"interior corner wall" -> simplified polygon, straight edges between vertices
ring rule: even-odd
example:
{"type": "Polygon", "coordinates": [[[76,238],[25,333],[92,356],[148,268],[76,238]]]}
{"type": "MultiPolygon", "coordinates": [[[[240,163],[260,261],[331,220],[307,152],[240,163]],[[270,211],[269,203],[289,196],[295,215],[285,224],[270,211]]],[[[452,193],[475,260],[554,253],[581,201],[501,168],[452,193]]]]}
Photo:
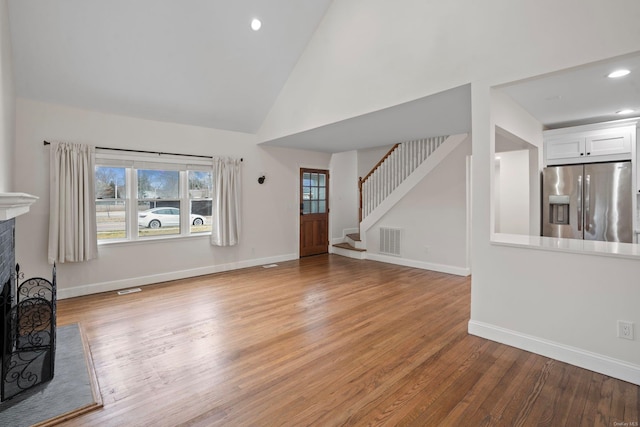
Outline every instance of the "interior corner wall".
{"type": "Polygon", "coordinates": [[[58,264],[58,295],[62,298],[164,281],[297,258],[299,249],[299,170],[302,165],[329,169],[330,154],[282,148],[256,146],[255,135],[106,114],[18,98],[17,102],[16,149],[15,181],[20,183],[20,190],[40,197],[28,214],[18,217],[16,224],[16,260],[30,277],[50,277],[52,267],[47,264],[49,191],[48,165],[49,147],[43,145],[43,140],[87,143],[102,147],[150,150],[214,156],[219,155],[242,157],[242,221],[240,243],[233,247],[212,247],[208,236],[203,236],[130,243],[100,245],[98,259],[82,263],[58,264]],[[263,172],[268,179],[261,186],[256,180],[263,172]]]}
{"type": "Polygon", "coordinates": [[[358,154],[355,150],[331,155],[330,170],[330,244],[341,242],[346,232],[351,232],[359,227],[358,218],[358,210],[359,202],[357,168],[358,154]]]}
{"type": "Polygon", "coordinates": [[[542,207],[540,193],[541,195],[541,173],[543,165],[543,147],[536,147],[529,150],[529,207],[530,207],[529,218],[530,222],[529,227],[529,234],[536,236],[541,235],[541,227],[542,207]]]}
{"type": "Polygon", "coordinates": [[[434,270],[467,274],[467,231],[466,205],[467,183],[466,158],[471,154],[471,137],[468,137],[432,171],[373,226],[366,233],[367,255],[379,254],[380,227],[399,228],[401,232],[400,258],[390,256],[387,261],[402,260],[400,263],[434,270]]]}
{"type": "Polygon", "coordinates": [[[15,191],[13,183],[14,159],[15,125],[15,92],[13,78],[12,54],[10,40],[10,36],[8,16],[8,8],[6,0],[0,0],[0,192],[8,192],[15,191]]]}
{"type": "Polygon", "coordinates": [[[500,169],[499,178],[495,180],[497,186],[495,190],[497,203],[495,217],[496,223],[495,232],[500,233],[519,234],[528,235],[530,230],[530,197],[529,192],[530,188],[529,177],[529,150],[519,150],[497,153],[498,159],[495,167],[500,169]]]}

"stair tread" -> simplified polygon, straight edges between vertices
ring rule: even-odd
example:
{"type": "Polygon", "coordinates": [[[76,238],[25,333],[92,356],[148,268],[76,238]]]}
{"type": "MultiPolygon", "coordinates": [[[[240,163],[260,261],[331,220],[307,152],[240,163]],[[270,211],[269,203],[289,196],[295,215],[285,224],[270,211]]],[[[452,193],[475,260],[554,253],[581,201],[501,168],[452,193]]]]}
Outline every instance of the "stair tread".
{"type": "Polygon", "coordinates": [[[367,249],[356,248],[352,246],[348,243],[344,242],[345,243],[341,243],[335,244],[332,246],[344,249],[356,251],[361,252],[365,252],[366,250],[367,249]]]}
{"type": "Polygon", "coordinates": [[[347,234],[346,236],[352,240],[355,241],[361,241],[359,233],[353,233],[351,234],[347,234]]]}

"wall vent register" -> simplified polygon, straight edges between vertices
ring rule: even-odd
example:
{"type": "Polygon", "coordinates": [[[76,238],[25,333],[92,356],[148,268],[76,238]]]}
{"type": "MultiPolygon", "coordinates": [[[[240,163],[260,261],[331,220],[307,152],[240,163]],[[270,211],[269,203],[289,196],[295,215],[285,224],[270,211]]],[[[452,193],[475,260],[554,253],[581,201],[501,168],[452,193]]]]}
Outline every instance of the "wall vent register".
{"type": "Polygon", "coordinates": [[[380,227],[380,245],[379,249],[380,253],[388,255],[400,256],[401,229],[394,228],[380,227]]]}

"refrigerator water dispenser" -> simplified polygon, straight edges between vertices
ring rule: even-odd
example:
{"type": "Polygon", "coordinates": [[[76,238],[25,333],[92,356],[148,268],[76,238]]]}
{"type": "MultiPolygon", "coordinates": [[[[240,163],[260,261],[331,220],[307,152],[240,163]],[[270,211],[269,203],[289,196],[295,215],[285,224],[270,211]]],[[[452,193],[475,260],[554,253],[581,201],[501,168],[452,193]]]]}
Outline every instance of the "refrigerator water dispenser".
{"type": "Polygon", "coordinates": [[[565,225],[569,224],[570,195],[549,195],[549,222],[552,224],[561,224],[565,225]]]}

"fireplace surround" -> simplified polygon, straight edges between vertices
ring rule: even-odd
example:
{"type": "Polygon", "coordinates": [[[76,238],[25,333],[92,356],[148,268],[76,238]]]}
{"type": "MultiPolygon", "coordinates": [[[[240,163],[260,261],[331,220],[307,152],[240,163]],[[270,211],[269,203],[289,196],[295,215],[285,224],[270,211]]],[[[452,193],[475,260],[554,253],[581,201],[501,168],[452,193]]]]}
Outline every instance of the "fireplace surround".
{"type": "Polygon", "coordinates": [[[15,261],[15,232],[16,224],[15,217],[27,213],[31,204],[39,198],[23,193],[0,193],[0,378],[0,401],[4,401],[53,378],[55,357],[56,297],[56,270],[53,266],[53,277],[51,281],[43,278],[34,278],[23,280],[23,275],[15,261]]]}
{"type": "Polygon", "coordinates": [[[12,274],[15,263],[15,219],[11,219],[4,221],[0,221],[0,318],[0,359],[4,363],[5,357],[9,350],[8,346],[5,342],[6,319],[10,317],[11,302],[15,297],[14,275],[12,274]]]}

